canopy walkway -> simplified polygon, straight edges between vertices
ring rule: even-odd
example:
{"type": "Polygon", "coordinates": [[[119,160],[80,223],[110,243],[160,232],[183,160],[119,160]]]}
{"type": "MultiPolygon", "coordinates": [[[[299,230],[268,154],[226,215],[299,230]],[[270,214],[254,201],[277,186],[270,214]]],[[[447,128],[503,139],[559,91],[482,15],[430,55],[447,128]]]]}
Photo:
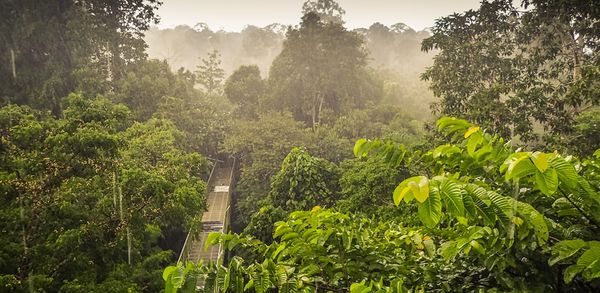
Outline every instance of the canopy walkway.
{"type": "Polygon", "coordinates": [[[190,231],[187,236],[178,261],[184,262],[189,261],[196,263],[202,259],[202,263],[222,261],[221,255],[223,251],[221,246],[212,246],[205,250],[204,246],[209,232],[228,232],[229,212],[231,193],[230,187],[232,183],[235,163],[235,159],[228,162],[218,161],[215,162],[207,183],[207,200],[208,210],[200,213],[197,217],[201,217],[201,231],[197,233],[190,231]]]}

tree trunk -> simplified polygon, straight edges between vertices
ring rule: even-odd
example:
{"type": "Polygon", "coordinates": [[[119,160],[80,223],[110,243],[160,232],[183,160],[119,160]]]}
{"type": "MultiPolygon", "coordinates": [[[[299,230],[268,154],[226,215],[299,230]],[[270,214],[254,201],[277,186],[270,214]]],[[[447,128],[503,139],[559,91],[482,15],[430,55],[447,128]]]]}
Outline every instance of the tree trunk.
{"type": "Polygon", "coordinates": [[[320,118],[320,114],[322,110],[322,107],[324,103],[324,95],[322,94],[320,95],[319,96],[319,105],[317,115],[317,122],[319,125],[321,120],[320,118]]]}
{"type": "Polygon", "coordinates": [[[14,50],[11,47],[10,51],[11,59],[11,64],[13,80],[15,83],[16,84],[17,77],[16,73],[15,56],[14,50]]]}
{"type": "Polygon", "coordinates": [[[312,124],[311,126],[314,131],[316,126],[317,112],[317,107],[316,103],[318,98],[317,98],[316,94],[314,97],[313,95],[312,112],[312,124]]]}

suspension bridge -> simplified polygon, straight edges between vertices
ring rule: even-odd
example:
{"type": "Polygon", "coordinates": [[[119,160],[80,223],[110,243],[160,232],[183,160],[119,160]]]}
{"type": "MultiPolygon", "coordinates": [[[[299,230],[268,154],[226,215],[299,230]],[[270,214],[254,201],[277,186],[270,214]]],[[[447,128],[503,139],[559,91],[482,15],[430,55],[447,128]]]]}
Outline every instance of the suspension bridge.
{"type": "MultiPolygon", "coordinates": [[[[201,220],[201,232],[191,231],[188,233],[179,257],[178,262],[182,262],[191,261],[195,263],[202,261],[203,263],[214,262],[218,262],[223,260],[222,254],[223,252],[221,245],[208,247],[206,250],[204,246],[209,233],[214,232],[228,232],[231,196],[234,171],[236,161],[234,159],[227,161],[216,160],[207,182],[207,203],[208,209],[197,215],[201,220]]],[[[202,287],[201,280],[199,280],[198,286],[202,287]]]]}

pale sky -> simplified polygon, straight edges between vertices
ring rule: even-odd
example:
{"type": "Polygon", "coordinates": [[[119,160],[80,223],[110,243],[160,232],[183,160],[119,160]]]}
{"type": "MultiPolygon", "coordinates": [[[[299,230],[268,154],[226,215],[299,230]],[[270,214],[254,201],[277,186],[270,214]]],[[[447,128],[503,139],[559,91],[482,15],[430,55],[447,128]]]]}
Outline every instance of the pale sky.
{"type": "MultiPolygon", "coordinates": [[[[197,23],[204,22],[214,31],[221,29],[228,31],[240,31],[247,25],[253,25],[261,27],[274,23],[280,23],[286,25],[297,25],[300,21],[302,5],[306,0],[163,0],[163,4],[158,11],[161,21],[158,27],[165,28],[171,28],[177,25],[185,24],[193,27],[197,23]]],[[[344,19],[348,28],[368,27],[376,21],[388,26],[400,22],[405,23],[417,31],[434,25],[434,19],[457,12],[478,8],[480,0],[336,0],[346,12],[344,19]]]]}

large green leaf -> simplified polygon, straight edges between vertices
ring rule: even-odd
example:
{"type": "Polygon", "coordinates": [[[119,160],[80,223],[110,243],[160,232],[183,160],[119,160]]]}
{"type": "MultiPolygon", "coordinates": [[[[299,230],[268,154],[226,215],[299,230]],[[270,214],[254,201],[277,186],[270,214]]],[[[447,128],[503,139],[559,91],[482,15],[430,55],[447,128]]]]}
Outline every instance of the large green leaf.
{"type": "Polygon", "coordinates": [[[357,140],[353,149],[353,152],[356,157],[362,157],[363,152],[364,154],[363,148],[366,143],[367,143],[367,140],[363,138],[362,138],[358,140],[357,140]]]}
{"type": "Polygon", "coordinates": [[[396,206],[398,206],[407,193],[411,192],[411,189],[406,187],[407,186],[398,185],[395,189],[393,193],[393,199],[396,206]]]}
{"type": "Polygon", "coordinates": [[[456,132],[463,133],[470,127],[474,125],[465,120],[452,117],[443,117],[438,119],[436,123],[440,131],[446,134],[452,134],[456,132]]]}
{"type": "Polygon", "coordinates": [[[163,272],[163,280],[167,281],[172,274],[177,270],[177,267],[175,266],[169,266],[165,268],[163,272]]]}
{"type": "Polygon", "coordinates": [[[207,251],[209,247],[218,243],[219,237],[223,234],[220,232],[210,232],[207,237],[206,242],[205,240],[204,250],[207,251]]]}
{"type": "Polygon", "coordinates": [[[480,130],[480,127],[478,126],[474,126],[470,127],[466,132],[465,131],[464,138],[468,138],[475,133],[480,130]]]}
{"type": "Polygon", "coordinates": [[[471,184],[466,186],[467,196],[463,197],[463,201],[465,205],[465,209],[471,214],[473,218],[477,219],[480,217],[487,224],[492,226],[495,222],[496,218],[495,214],[490,206],[491,202],[488,197],[487,192],[484,188],[471,184]],[[489,202],[489,204],[485,202],[489,202]]]}
{"type": "Polygon", "coordinates": [[[573,279],[574,277],[585,269],[585,267],[575,264],[566,268],[563,274],[565,283],[569,284],[573,279]]]}
{"type": "Polygon", "coordinates": [[[462,150],[458,147],[453,145],[447,144],[439,146],[431,152],[434,159],[439,157],[443,155],[448,156],[455,153],[460,153],[461,151],[462,150]]]}
{"type": "Polygon", "coordinates": [[[429,183],[428,178],[424,176],[420,176],[420,179],[418,183],[418,192],[413,192],[413,194],[416,200],[420,202],[423,202],[428,198],[429,194],[429,183]]]}
{"type": "Polygon", "coordinates": [[[479,132],[475,132],[475,133],[471,135],[468,139],[467,144],[467,151],[469,155],[469,156],[474,157],[477,146],[483,142],[483,137],[481,133],[479,132]]]}
{"type": "Polygon", "coordinates": [[[458,253],[458,249],[456,241],[448,241],[443,243],[442,243],[439,250],[440,255],[447,261],[455,258],[458,253]]]}
{"type": "Polygon", "coordinates": [[[551,169],[546,169],[543,173],[539,171],[536,171],[535,176],[536,187],[544,194],[548,196],[552,195],[557,191],[558,187],[558,177],[557,173],[555,169],[549,168],[551,169]]]}
{"type": "Polygon", "coordinates": [[[578,185],[578,180],[579,176],[576,171],[572,164],[568,162],[563,158],[559,156],[552,156],[548,161],[551,167],[555,169],[557,173],[559,181],[570,189],[576,189],[578,185]]]}
{"type": "Polygon", "coordinates": [[[587,250],[579,257],[577,261],[577,265],[580,266],[584,267],[584,270],[587,270],[595,268],[594,264],[600,261],[600,247],[591,247],[591,248],[587,250]]]}
{"type": "Polygon", "coordinates": [[[535,166],[530,159],[528,154],[524,154],[510,162],[507,169],[505,176],[506,180],[516,179],[517,180],[521,178],[529,175],[533,175],[536,170],[535,166]]]}
{"type": "Polygon", "coordinates": [[[419,217],[424,224],[428,227],[432,227],[436,226],[439,222],[441,218],[442,214],[442,207],[439,193],[436,191],[432,191],[424,202],[419,205],[418,209],[418,213],[419,217]]]}
{"type": "Polygon", "coordinates": [[[545,220],[545,217],[529,204],[517,201],[517,210],[520,214],[524,216],[526,221],[534,230],[537,239],[539,244],[542,245],[546,243],[548,239],[549,235],[549,230],[545,220]]]}
{"type": "Polygon", "coordinates": [[[564,240],[557,243],[551,249],[552,253],[552,257],[548,261],[549,265],[553,265],[572,256],[578,252],[582,248],[586,246],[586,242],[580,239],[576,239],[574,240],[564,240]]]}
{"type": "Polygon", "coordinates": [[[531,159],[534,164],[539,171],[540,172],[544,172],[549,168],[548,157],[545,153],[539,152],[535,152],[531,155],[531,159]]]}
{"type": "Polygon", "coordinates": [[[403,198],[410,196],[410,198],[415,198],[421,203],[425,201],[429,194],[429,182],[426,176],[414,176],[403,181],[396,187],[393,193],[393,197],[395,205],[399,205],[399,204],[403,198]]]}
{"type": "Polygon", "coordinates": [[[371,286],[367,286],[365,285],[365,281],[360,282],[362,283],[355,283],[351,284],[350,289],[350,293],[364,293],[371,292],[371,286]]]}
{"type": "Polygon", "coordinates": [[[462,218],[465,214],[465,209],[462,196],[462,193],[458,184],[448,179],[444,179],[441,184],[439,188],[441,197],[443,199],[448,213],[456,217],[460,216],[462,218]]]}
{"type": "Polygon", "coordinates": [[[492,191],[487,192],[488,197],[491,201],[492,205],[500,212],[499,216],[503,218],[507,222],[512,220],[514,213],[514,209],[517,208],[512,205],[509,197],[503,196],[497,193],[492,191]]]}

